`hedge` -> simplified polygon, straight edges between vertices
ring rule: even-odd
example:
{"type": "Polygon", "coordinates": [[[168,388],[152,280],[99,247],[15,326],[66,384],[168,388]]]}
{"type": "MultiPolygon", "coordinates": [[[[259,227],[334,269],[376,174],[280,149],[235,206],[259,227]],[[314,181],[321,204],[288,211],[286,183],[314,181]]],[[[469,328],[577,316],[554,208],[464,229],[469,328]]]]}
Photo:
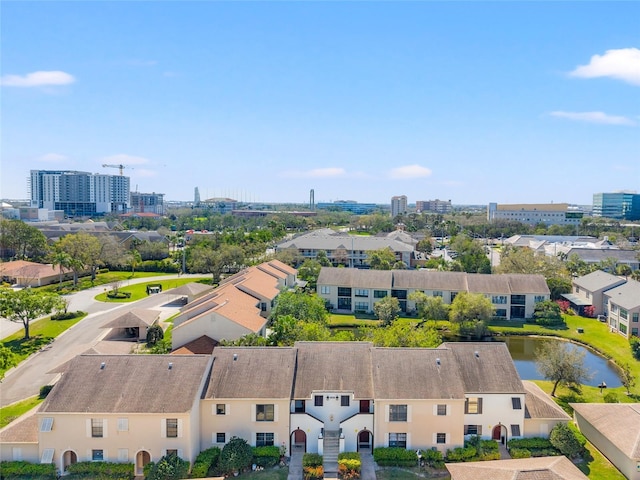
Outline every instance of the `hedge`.
{"type": "Polygon", "coordinates": [[[303,467],[315,467],[322,466],[323,462],[322,456],[316,453],[304,453],[302,463],[303,467]]]}
{"type": "Polygon", "coordinates": [[[452,450],[448,450],[446,455],[447,461],[452,462],[467,462],[473,460],[477,455],[477,451],[476,447],[472,446],[468,446],[466,447],[457,447],[452,450]]]}
{"type": "Polygon", "coordinates": [[[512,458],[514,459],[529,458],[532,456],[531,451],[525,448],[511,448],[509,452],[512,458]]]}
{"type": "Polygon", "coordinates": [[[398,447],[377,447],[379,448],[374,448],[373,455],[375,462],[382,466],[409,466],[416,465],[418,459],[416,451],[408,450],[398,447]]]}
{"type": "Polygon", "coordinates": [[[261,446],[259,447],[253,447],[253,462],[258,466],[266,468],[271,467],[277,464],[279,460],[280,456],[280,448],[276,446],[261,446]]]}
{"type": "Polygon", "coordinates": [[[541,437],[530,437],[532,438],[513,439],[508,441],[507,445],[509,449],[513,449],[513,448],[533,450],[536,449],[544,449],[553,448],[551,443],[548,439],[541,437]]]}
{"type": "Polygon", "coordinates": [[[212,447],[199,453],[195,460],[194,464],[191,471],[191,478],[204,478],[210,476],[210,472],[216,467],[221,451],[219,447],[212,447]]]}
{"type": "Polygon", "coordinates": [[[134,465],[130,463],[121,463],[101,462],[85,461],[69,465],[67,471],[69,475],[68,478],[81,478],[104,479],[127,480],[131,480],[135,477],[134,472],[134,465]]]}
{"type": "Polygon", "coordinates": [[[361,457],[359,452],[340,452],[338,456],[338,460],[348,460],[346,459],[355,460],[361,460],[361,457]]]}
{"type": "Polygon", "coordinates": [[[0,463],[0,470],[2,479],[9,480],[55,480],[57,477],[56,467],[53,463],[47,464],[36,464],[23,461],[4,461],[0,463]]]}

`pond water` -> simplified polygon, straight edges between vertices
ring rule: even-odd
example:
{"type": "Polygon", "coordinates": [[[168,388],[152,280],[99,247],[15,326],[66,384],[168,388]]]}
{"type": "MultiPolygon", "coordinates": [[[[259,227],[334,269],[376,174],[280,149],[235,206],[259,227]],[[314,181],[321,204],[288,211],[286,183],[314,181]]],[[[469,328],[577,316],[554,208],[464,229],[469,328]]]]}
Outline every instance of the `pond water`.
{"type": "MultiPolygon", "coordinates": [[[[535,352],[542,342],[563,341],[555,339],[547,338],[525,337],[507,337],[504,340],[508,347],[520,377],[525,380],[541,380],[545,379],[539,373],[536,368],[535,361],[535,352]]],[[[598,386],[603,380],[608,387],[617,387],[621,386],[620,379],[613,364],[606,359],[583,347],[575,344],[570,344],[571,347],[585,353],[585,365],[589,371],[593,374],[591,380],[587,381],[585,385],[598,386]]]]}

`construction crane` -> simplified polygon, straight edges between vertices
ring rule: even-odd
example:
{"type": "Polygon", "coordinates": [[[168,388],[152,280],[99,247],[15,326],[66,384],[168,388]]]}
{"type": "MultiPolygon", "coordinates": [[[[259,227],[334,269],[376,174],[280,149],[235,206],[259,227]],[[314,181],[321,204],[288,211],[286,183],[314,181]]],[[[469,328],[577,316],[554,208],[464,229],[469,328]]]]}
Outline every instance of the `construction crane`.
{"type": "Polygon", "coordinates": [[[118,168],[120,176],[124,175],[123,174],[123,171],[125,168],[132,169],[130,166],[121,164],[103,164],[102,167],[105,168],[118,168]]]}

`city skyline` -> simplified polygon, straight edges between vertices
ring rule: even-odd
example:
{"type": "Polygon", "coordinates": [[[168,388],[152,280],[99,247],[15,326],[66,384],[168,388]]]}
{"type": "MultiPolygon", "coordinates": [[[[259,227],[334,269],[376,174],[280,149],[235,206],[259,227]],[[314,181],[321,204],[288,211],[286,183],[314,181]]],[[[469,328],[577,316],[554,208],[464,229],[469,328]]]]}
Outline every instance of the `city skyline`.
{"type": "Polygon", "coordinates": [[[28,198],[27,183],[30,170],[70,170],[118,174],[102,164],[124,164],[133,191],[165,193],[165,200],[192,200],[197,186],[203,198],[228,196],[243,201],[271,203],[307,203],[312,188],[317,203],[344,200],[389,204],[392,196],[407,195],[409,203],[432,199],[451,200],[453,204],[550,203],[592,204],[593,193],[640,189],[640,35],[637,28],[640,6],[637,2],[407,2],[389,3],[355,2],[8,2],[3,5],[1,100],[3,121],[0,198],[28,198]]]}

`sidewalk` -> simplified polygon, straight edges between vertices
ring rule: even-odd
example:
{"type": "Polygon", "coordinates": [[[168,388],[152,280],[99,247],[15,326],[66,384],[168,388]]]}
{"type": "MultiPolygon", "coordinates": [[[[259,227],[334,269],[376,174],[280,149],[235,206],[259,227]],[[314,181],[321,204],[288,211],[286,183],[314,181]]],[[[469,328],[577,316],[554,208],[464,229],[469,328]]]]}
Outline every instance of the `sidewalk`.
{"type": "Polygon", "coordinates": [[[303,477],[303,472],[302,461],[304,453],[299,452],[292,453],[290,458],[289,469],[288,480],[301,480],[303,477]]]}

